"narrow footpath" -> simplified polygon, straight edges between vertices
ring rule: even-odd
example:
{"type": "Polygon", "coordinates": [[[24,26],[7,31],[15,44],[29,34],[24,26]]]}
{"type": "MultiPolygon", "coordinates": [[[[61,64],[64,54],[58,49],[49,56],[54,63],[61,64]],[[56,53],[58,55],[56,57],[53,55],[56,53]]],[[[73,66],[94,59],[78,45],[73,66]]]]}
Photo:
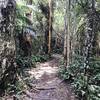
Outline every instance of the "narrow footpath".
{"type": "MultiPolygon", "coordinates": [[[[32,68],[31,70],[27,70],[28,74],[30,75],[29,78],[31,79],[30,83],[27,83],[30,85],[31,89],[25,90],[23,95],[21,95],[19,100],[76,100],[75,97],[75,96],[71,88],[70,84],[65,83],[65,82],[58,77],[59,63],[59,61],[61,57],[60,55],[54,55],[52,59],[49,61],[42,63],[38,63],[36,66],[36,68],[32,68]]],[[[13,100],[11,99],[5,99],[8,100],[13,100]]]]}

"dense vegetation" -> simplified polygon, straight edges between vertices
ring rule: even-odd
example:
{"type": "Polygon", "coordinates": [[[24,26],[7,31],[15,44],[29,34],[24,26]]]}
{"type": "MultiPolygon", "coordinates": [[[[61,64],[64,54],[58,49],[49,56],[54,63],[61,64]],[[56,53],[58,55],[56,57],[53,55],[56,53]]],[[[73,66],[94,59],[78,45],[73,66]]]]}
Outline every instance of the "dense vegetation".
{"type": "Polygon", "coordinates": [[[51,58],[53,54],[57,53],[58,54],[63,55],[63,60],[61,57],[61,61],[59,73],[61,77],[71,83],[79,100],[100,100],[100,38],[99,40],[100,34],[100,0],[6,0],[1,0],[0,3],[0,94],[3,95],[9,90],[19,91],[21,87],[23,87],[24,82],[22,85],[19,79],[24,72],[25,68],[36,67],[36,62],[44,62],[51,58]]]}

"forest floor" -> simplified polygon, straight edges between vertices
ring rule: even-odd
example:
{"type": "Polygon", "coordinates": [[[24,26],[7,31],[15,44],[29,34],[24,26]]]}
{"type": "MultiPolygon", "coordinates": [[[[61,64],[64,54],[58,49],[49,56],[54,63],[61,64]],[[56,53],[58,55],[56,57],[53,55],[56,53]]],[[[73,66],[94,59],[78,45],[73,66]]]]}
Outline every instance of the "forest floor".
{"type": "Polygon", "coordinates": [[[26,78],[26,82],[28,86],[29,85],[30,88],[25,89],[22,94],[21,94],[17,96],[16,95],[17,99],[14,99],[14,97],[8,97],[8,96],[1,100],[76,100],[75,97],[74,92],[73,92],[71,87],[69,83],[65,83],[63,80],[58,77],[59,66],[59,62],[61,58],[61,56],[59,55],[54,55],[51,60],[48,61],[43,63],[38,63],[36,64],[36,68],[27,69],[26,68],[24,72],[27,72],[29,76],[27,78],[24,76],[23,80],[24,79],[26,78]]]}

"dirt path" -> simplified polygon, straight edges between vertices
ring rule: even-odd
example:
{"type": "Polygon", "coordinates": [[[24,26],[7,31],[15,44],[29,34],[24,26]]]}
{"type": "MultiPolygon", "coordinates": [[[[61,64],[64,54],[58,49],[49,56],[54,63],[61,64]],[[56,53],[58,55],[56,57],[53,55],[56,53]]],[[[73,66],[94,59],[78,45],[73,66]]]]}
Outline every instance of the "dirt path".
{"type": "MultiPolygon", "coordinates": [[[[21,96],[19,100],[75,100],[75,97],[72,91],[71,92],[71,87],[70,85],[63,82],[61,81],[63,80],[59,79],[57,75],[58,71],[58,64],[60,63],[58,63],[61,56],[57,55],[53,57],[53,59],[44,63],[40,63],[36,65],[38,66],[35,68],[33,68],[27,72],[30,74],[31,83],[30,81],[31,85],[29,86],[32,88],[30,89],[25,91],[24,95],[21,96]],[[35,81],[33,77],[35,76],[35,81]]],[[[13,100],[11,99],[6,99],[9,100],[13,100]]]]}

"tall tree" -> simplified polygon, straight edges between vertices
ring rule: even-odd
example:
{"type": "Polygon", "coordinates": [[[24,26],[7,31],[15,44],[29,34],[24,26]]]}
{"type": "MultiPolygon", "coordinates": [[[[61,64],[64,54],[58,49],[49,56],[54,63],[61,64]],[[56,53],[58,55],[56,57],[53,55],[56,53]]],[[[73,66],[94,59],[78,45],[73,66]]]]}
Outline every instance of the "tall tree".
{"type": "Polygon", "coordinates": [[[64,55],[65,65],[67,65],[67,33],[68,35],[67,30],[67,0],[66,0],[66,4],[65,13],[64,20],[65,24],[64,22],[65,29],[64,42],[64,55]]]}
{"type": "Polygon", "coordinates": [[[70,31],[71,33],[70,28],[70,16],[71,18],[70,10],[71,4],[71,0],[68,0],[68,22],[67,27],[68,27],[67,40],[67,66],[69,66],[70,62],[70,31]]]}
{"type": "Polygon", "coordinates": [[[4,0],[1,2],[0,3],[4,3],[2,5],[2,7],[0,7],[1,13],[0,11],[0,15],[2,15],[0,19],[0,48],[1,46],[0,51],[0,67],[1,65],[0,69],[1,73],[0,71],[0,91],[1,93],[3,89],[4,92],[5,88],[7,88],[8,84],[13,84],[15,82],[16,78],[16,71],[15,56],[15,40],[14,36],[15,36],[14,32],[15,24],[15,18],[16,14],[15,12],[16,6],[16,2],[13,0],[8,0],[8,2],[5,0],[4,0]]]}
{"type": "Polygon", "coordinates": [[[53,19],[52,21],[53,7],[53,2],[54,1],[50,0],[44,4],[42,1],[39,5],[39,6],[42,12],[42,13],[45,17],[45,26],[44,24],[45,28],[44,26],[45,30],[45,44],[44,49],[45,47],[45,52],[46,54],[50,54],[51,50],[51,44],[52,30],[52,23],[53,19]]]}
{"type": "Polygon", "coordinates": [[[48,43],[48,54],[50,54],[51,50],[51,42],[52,30],[52,0],[49,0],[49,30],[48,43]]]}
{"type": "Polygon", "coordinates": [[[71,0],[66,0],[66,5],[68,6],[66,7],[66,12],[65,12],[65,20],[67,20],[67,25],[66,25],[66,21],[65,21],[65,43],[64,43],[64,57],[65,57],[65,63],[67,65],[67,68],[69,65],[70,64],[70,17],[71,17],[71,14],[70,14],[71,0]],[[66,14],[67,14],[67,19],[66,19],[66,14]],[[67,26],[67,27],[66,26],[67,26]],[[66,51],[67,51],[67,52],[66,51]]]}

